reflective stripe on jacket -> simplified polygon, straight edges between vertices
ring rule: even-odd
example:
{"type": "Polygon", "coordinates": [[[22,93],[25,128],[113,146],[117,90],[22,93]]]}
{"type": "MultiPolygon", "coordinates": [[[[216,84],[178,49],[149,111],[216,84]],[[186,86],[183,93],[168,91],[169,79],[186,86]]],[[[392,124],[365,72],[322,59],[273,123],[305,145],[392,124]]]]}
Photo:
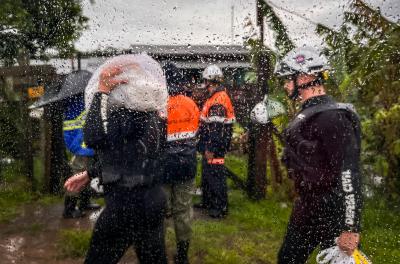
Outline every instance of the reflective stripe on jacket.
{"type": "Polygon", "coordinates": [[[63,123],[63,130],[66,131],[78,129],[82,129],[85,123],[86,115],[87,114],[86,111],[82,111],[77,117],[71,120],[65,120],[63,123]]]}
{"type": "Polygon", "coordinates": [[[85,123],[86,117],[86,111],[84,110],[83,97],[79,97],[69,102],[64,113],[63,132],[64,141],[67,148],[72,154],[80,156],[93,156],[94,154],[93,149],[88,148],[84,142],[83,135],[83,127],[85,123]]]}
{"type": "Polygon", "coordinates": [[[195,137],[197,133],[199,125],[199,118],[200,112],[195,102],[190,98],[186,96],[182,95],[177,95],[169,98],[168,103],[168,112],[167,135],[167,141],[173,141],[187,139],[195,137]]]}
{"type": "Polygon", "coordinates": [[[222,90],[215,92],[205,103],[202,109],[200,118],[202,119],[200,120],[207,123],[216,122],[228,124],[231,124],[235,122],[235,117],[233,105],[230,98],[229,97],[225,90],[222,90]],[[226,111],[225,116],[210,116],[209,113],[210,109],[216,105],[220,105],[224,107],[226,111]]]}

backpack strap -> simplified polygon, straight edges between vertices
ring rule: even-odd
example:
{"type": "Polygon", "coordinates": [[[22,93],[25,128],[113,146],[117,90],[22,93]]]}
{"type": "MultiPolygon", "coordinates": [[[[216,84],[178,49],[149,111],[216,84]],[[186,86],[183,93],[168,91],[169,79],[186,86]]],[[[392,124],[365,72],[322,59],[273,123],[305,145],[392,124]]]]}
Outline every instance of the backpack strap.
{"type": "Polygon", "coordinates": [[[349,118],[352,122],[354,124],[359,122],[353,122],[354,120],[358,120],[358,116],[353,105],[352,104],[342,103],[333,103],[331,104],[321,104],[309,107],[302,111],[298,113],[295,117],[289,124],[287,128],[288,131],[298,129],[307,121],[311,119],[314,116],[320,113],[325,111],[336,110],[343,110],[349,113],[349,118]]]}

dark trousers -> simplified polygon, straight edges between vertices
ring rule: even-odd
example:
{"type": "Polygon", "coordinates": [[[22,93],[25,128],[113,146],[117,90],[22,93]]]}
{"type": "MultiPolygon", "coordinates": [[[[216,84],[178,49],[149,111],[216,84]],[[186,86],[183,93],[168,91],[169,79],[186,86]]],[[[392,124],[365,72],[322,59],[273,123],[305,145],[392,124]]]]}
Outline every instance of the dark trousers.
{"type": "Polygon", "coordinates": [[[226,176],[225,169],[224,165],[208,164],[205,158],[203,156],[202,169],[202,179],[201,183],[202,189],[202,202],[208,209],[212,210],[216,210],[222,212],[227,212],[228,208],[227,182],[226,176]]]}
{"type": "Polygon", "coordinates": [[[64,204],[64,209],[66,213],[74,211],[77,205],[81,209],[83,209],[89,205],[91,196],[92,196],[92,192],[89,186],[87,186],[77,195],[71,195],[69,194],[65,195],[64,204]]]}
{"type": "MultiPolygon", "coordinates": [[[[64,213],[68,214],[74,211],[77,204],[79,208],[84,209],[89,205],[91,196],[92,196],[92,192],[89,186],[86,186],[82,191],[77,194],[66,193],[64,201],[64,213]],[[78,204],[79,201],[79,206],[78,204]]],[[[71,159],[69,163],[71,170],[71,177],[75,174],[86,170],[88,165],[88,161],[92,158],[84,156],[78,156],[74,155],[71,159]]]]}
{"type": "Polygon", "coordinates": [[[335,245],[335,238],[339,236],[341,232],[339,227],[340,220],[326,208],[316,208],[313,206],[308,206],[306,202],[302,204],[300,200],[297,200],[294,206],[285,237],[278,255],[278,264],[305,264],[309,256],[318,245],[321,249],[325,249],[335,245]]]}
{"type": "Polygon", "coordinates": [[[91,241],[90,247],[85,260],[85,264],[108,264],[117,263],[131,245],[133,245],[140,263],[143,264],[167,264],[167,259],[165,250],[164,221],[166,202],[166,197],[161,187],[156,187],[149,189],[125,189],[127,188],[105,186],[105,198],[106,206],[96,223],[91,241]]]}

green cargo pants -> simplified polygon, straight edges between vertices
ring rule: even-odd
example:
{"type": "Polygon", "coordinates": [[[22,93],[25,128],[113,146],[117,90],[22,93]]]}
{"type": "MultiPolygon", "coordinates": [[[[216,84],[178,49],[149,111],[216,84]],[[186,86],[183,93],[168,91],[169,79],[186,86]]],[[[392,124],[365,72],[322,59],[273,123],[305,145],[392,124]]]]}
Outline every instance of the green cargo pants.
{"type": "Polygon", "coordinates": [[[190,241],[192,234],[191,222],[193,217],[192,198],[192,193],[194,189],[194,180],[192,179],[182,183],[170,184],[164,186],[165,191],[168,197],[168,209],[170,210],[174,223],[174,227],[176,239],[177,242],[182,241],[190,241]]]}

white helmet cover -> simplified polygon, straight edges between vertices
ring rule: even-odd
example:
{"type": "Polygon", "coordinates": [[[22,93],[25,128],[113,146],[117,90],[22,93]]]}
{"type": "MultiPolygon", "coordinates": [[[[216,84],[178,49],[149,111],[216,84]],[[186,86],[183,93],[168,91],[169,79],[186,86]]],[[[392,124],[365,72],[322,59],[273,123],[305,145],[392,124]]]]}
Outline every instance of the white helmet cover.
{"type": "Polygon", "coordinates": [[[294,49],[286,54],[282,59],[282,60],[277,62],[274,72],[277,76],[282,77],[300,73],[313,74],[322,72],[330,69],[327,58],[317,50],[311,47],[305,46],[307,47],[301,47],[294,49]]]}
{"type": "Polygon", "coordinates": [[[161,67],[159,63],[146,54],[136,54],[132,55],[122,55],[114,57],[108,60],[96,70],[89,82],[85,90],[85,106],[88,110],[95,94],[98,90],[99,80],[101,72],[108,67],[120,67],[123,72],[115,77],[117,79],[125,79],[129,81],[125,84],[119,85],[111,91],[108,101],[109,105],[114,105],[138,111],[164,111],[166,108],[168,96],[166,80],[161,67]]]}
{"type": "Polygon", "coordinates": [[[259,103],[255,105],[250,114],[251,121],[262,124],[266,124],[272,119],[286,112],[284,106],[279,101],[267,98],[269,96],[265,96],[262,102],[259,103]]]}
{"type": "Polygon", "coordinates": [[[269,121],[269,114],[267,109],[267,105],[263,102],[259,102],[261,103],[256,104],[254,108],[252,110],[250,116],[251,120],[254,122],[262,124],[267,124],[269,121]]]}
{"type": "Polygon", "coordinates": [[[221,69],[216,65],[210,65],[206,67],[202,74],[202,76],[204,79],[212,81],[213,80],[218,80],[222,78],[223,78],[223,74],[221,69]]]}

